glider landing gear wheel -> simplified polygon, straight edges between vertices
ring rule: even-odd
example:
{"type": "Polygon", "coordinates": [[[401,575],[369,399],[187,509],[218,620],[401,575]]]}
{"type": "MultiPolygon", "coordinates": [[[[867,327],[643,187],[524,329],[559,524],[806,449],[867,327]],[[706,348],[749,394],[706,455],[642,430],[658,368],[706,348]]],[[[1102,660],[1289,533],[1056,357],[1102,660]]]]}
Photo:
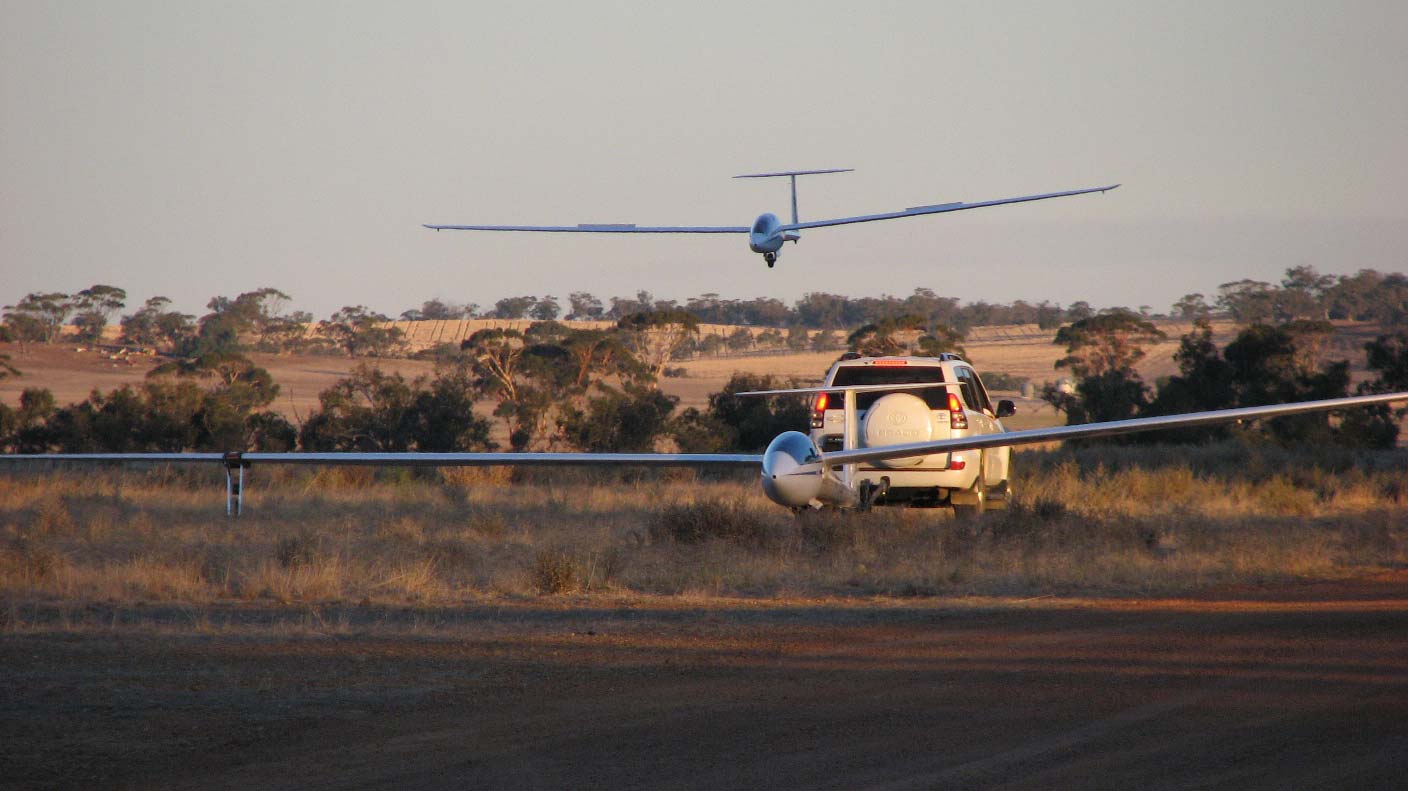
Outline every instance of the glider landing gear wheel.
{"type": "Polygon", "coordinates": [[[768,267],[769,268],[773,268],[777,259],[776,253],[764,253],[764,259],[768,267]]]}

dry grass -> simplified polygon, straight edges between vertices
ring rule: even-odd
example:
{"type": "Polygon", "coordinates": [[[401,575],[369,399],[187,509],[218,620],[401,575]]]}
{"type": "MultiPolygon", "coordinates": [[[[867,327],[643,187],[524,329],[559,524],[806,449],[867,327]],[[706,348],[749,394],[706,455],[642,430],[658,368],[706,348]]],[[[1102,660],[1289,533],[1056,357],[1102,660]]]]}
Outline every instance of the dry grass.
{"type": "Polygon", "coordinates": [[[550,595],[791,597],[1071,593],[1100,594],[1178,594],[1210,585],[1361,574],[1408,563],[1408,456],[1403,453],[1304,455],[1228,444],[1207,448],[1089,449],[1019,454],[1017,497],[1012,509],[966,524],[941,511],[885,509],[863,514],[811,514],[797,520],[760,497],[750,475],[715,477],[684,472],[648,473],[461,471],[443,474],[394,470],[254,471],[245,518],[225,519],[219,471],[14,472],[0,476],[0,626],[17,623],[16,606],[35,602],[200,604],[224,601],[307,605],[371,603],[444,604],[489,598],[550,595]]]}

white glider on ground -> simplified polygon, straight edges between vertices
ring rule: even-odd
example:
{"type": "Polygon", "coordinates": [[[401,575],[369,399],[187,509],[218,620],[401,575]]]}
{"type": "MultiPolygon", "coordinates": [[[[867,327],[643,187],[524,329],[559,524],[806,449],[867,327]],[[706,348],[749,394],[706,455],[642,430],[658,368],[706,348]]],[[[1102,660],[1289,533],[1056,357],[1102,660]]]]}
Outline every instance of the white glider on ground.
{"type": "Polygon", "coordinates": [[[912,207],[897,211],[803,222],[799,220],[797,208],[796,181],[797,176],[849,172],[853,169],[820,169],[738,175],[733,178],[761,178],[788,177],[791,185],[791,223],[785,223],[772,213],[760,214],[750,226],[641,226],[633,224],[582,224],[570,226],[502,225],[459,225],[425,224],[424,227],[435,230],[455,230],[574,233],[728,234],[748,234],[750,250],[762,254],[769,268],[773,267],[785,241],[797,242],[800,238],[800,231],[806,229],[943,213],[1001,205],[1034,201],[1105,191],[1117,188],[1120,184],[1058,192],[974,202],[956,202],[912,207]]]}
{"type": "Polygon", "coordinates": [[[843,449],[823,454],[806,434],[791,430],[776,436],[763,454],[548,453],[369,453],[347,452],[321,453],[235,452],[225,453],[112,453],[0,454],[0,464],[24,462],[201,463],[224,465],[227,475],[227,514],[238,515],[242,509],[245,469],[255,464],[386,466],[646,466],[760,467],[760,483],[767,498],[793,510],[826,507],[849,508],[869,506],[870,493],[853,483],[856,465],[861,463],[1011,446],[1189,427],[1377,405],[1408,400],[1408,392],[1362,396],[1017,431],[876,447],[857,446],[856,393],[959,387],[952,383],[934,384],[836,386],[753,392],[738,395],[841,393],[846,410],[843,449]]]}

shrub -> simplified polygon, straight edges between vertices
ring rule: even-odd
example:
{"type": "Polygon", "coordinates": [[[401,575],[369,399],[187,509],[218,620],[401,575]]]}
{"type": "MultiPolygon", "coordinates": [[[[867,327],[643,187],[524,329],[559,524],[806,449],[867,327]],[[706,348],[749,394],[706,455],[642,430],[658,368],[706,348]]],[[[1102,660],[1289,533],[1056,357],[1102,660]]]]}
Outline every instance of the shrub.
{"type": "Polygon", "coordinates": [[[531,574],[533,586],[540,595],[553,595],[580,590],[584,576],[580,564],[567,554],[559,550],[544,550],[537,553],[531,574]]]}
{"type": "Polygon", "coordinates": [[[305,532],[286,537],[279,542],[276,549],[276,558],[283,568],[293,568],[312,565],[318,557],[317,537],[305,532]]]}
{"type": "Polygon", "coordinates": [[[688,504],[668,506],[654,515],[647,528],[652,539],[665,539],[684,544],[698,544],[713,538],[745,546],[760,547],[770,543],[772,524],[770,520],[750,510],[741,501],[727,502],[716,499],[704,499],[688,504]]]}

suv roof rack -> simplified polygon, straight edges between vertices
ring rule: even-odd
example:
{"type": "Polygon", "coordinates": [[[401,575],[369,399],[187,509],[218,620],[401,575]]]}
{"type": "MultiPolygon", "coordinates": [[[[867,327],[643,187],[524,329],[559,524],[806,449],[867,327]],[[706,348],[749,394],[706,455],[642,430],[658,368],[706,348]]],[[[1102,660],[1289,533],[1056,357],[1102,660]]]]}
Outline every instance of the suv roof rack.
{"type": "Polygon", "coordinates": [[[967,362],[961,356],[955,353],[943,352],[938,355],[938,359],[945,361],[960,361],[967,362]]]}

